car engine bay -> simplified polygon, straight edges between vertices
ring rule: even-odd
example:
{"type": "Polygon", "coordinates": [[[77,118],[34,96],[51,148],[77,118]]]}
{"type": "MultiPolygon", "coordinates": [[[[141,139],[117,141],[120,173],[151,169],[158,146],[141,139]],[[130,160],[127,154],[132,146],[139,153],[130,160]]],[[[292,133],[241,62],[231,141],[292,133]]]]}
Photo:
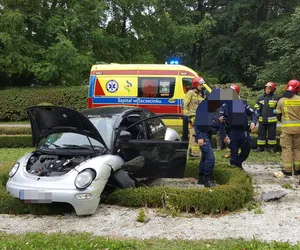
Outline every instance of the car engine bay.
{"type": "Polygon", "coordinates": [[[85,161],[91,157],[89,155],[81,156],[73,156],[67,155],[69,156],[56,155],[46,154],[34,153],[29,159],[26,168],[27,172],[34,175],[41,176],[58,176],[63,175],[67,173],[81,163],[85,161]]]}

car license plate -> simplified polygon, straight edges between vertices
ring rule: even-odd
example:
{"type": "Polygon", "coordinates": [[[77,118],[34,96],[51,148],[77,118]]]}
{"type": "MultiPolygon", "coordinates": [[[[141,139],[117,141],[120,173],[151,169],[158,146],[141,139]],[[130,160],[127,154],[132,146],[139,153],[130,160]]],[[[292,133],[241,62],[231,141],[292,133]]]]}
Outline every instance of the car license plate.
{"type": "Polygon", "coordinates": [[[22,201],[23,199],[25,203],[52,203],[52,193],[43,191],[41,190],[20,190],[19,193],[19,197],[22,201]]]}

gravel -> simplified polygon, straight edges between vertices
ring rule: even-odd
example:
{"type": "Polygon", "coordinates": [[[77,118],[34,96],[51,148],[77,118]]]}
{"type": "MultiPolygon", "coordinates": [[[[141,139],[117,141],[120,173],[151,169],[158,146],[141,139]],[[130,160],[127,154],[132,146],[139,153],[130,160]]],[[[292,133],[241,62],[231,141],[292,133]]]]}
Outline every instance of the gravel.
{"type": "MultiPolygon", "coordinates": [[[[141,223],[136,221],[140,209],[127,208],[116,206],[100,204],[96,213],[92,216],[79,217],[73,214],[67,214],[63,216],[44,216],[24,215],[20,216],[4,215],[0,215],[0,231],[10,233],[17,234],[31,232],[43,232],[47,233],[62,232],[87,232],[101,236],[117,238],[134,238],[143,239],[156,238],[193,240],[238,238],[249,239],[256,239],[266,241],[275,241],[289,242],[293,244],[300,241],[300,209],[299,202],[300,198],[299,179],[293,177],[282,179],[277,179],[273,176],[273,172],[280,170],[279,165],[272,166],[260,165],[248,165],[244,168],[254,177],[254,185],[256,193],[256,200],[262,204],[250,211],[235,212],[220,216],[207,216],[195,217],[191,214],[185,214],[181,217],[172,218],[154,209],[145,209],[147,219],[147,223],[141,223]],[[270,202],[262,202],[261,197],[262,193],[278,190],[286,192],[287,195],[278,200],[270,202]],[[288,183],[292,189],[286,189],[281,186],[288,183]]],[[[191,185],[190,179],[188,184],[191,185]]]]}

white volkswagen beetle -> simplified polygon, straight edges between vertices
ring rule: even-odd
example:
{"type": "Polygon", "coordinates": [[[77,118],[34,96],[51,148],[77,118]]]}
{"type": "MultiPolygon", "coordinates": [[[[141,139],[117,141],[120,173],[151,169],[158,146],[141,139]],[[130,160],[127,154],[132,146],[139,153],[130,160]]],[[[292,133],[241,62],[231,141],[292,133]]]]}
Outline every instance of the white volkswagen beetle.
{"type": "Polygon", "coordinates": [[[77,215],[86,215],[94,213],[99,203],[101,194],[107,184],[111,182],[122,188],[135,188],[136,178],[183,178],[185,169],[188,141],[188,118],[184,115],[173,115],[183,118],[183,134],[181,138],[175,130],[166,127],[160,117],[148,110],[138,108],[122,106],[105,107],[90,109],[79,112],[65,107],[49,106],[37,106],[26,109],[31,122],[33,144],[37,149],[33,152],[26,154],[16,162],[9,172],[9,179],[6,185],[7,191],[13,196],[26,202],[37,203],[63,202],[71,204],[74,208],[77,215]]]}

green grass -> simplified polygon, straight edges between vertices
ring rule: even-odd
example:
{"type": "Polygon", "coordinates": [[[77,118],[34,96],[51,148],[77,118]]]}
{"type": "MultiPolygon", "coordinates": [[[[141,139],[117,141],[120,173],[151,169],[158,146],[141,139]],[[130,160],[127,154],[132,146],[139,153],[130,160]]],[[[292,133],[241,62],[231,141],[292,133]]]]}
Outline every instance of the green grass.
{"type": "Polygon", "coordinates": [[[34,148],[1,148],[0,151],[0,173],[8,172],[11,166],[21,157],[26,153],[34,150],[34,148]]]}
{"type": "Polygon", "coordinates": [[[191,250],[208,249],[218,250],[241,249],[253,250],[256,249],[262,249],[266,250],[271,249],[279,250],[296,249],[300,249],[300,244],[295,245],[291,245],[288,243],[273,242],[267,243],[256,240],[247,241],[241,239],[237,240],[233,239],[223,240],[206,240],[199,241],[177,240],[170,240],[158,239],[144,240],[122,239],[110,239],[85,233],[86,234],[50,234],[34,233],[19,235],[18,236],[1,233],[0,236],[0,249],[15,250],[21,249],[28,250],[41,249],[45,250],[50,249],[58,249],[62,250],[67,249],[98,249],[121,250],[131,250],[135,249],[152,250],[176,250],[187,249],[191,250]]]}

